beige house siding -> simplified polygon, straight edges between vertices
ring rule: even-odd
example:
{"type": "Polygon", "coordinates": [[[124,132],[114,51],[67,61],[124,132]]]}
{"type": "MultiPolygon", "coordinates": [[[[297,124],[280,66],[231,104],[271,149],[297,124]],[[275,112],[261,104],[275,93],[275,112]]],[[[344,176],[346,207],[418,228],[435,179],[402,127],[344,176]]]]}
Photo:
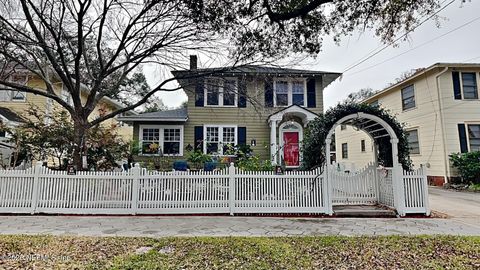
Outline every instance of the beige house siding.
{"type": "Polygon", "coordinates": [[[368,163],[373,162],[375,158],[373,150],[373,144],[370,136],[366,132],[354,130],[352,126],[347,125],[345,129],[341,131],[341,127],[339,125],[335,130],[336,163],[340,165],[340,169],[343,170],[355,171],[365,167],[368,163]],[[348,158],[344,159],[342,156],[342,144],[347,142],[348,150],[348,158]],[[361,140],[365,140],[365,152],[361,152],[361,140]]]}
{"type": "MultiPolygon", "coordinates": [[[[447,71],[442,64],[428,69],[412,78],[366,100],[366,104],[378,100],[380,106],[387,109],[396,116],[400,123],[405,123],[406,131],[414,129],[418,130],[420,154],[410,154],[415,168],[423,164],[427,165],[427,174],[432,177],[440,177],[444,179],[458,176],[457,172],[451,167],[448,154],[460,152],[460,144],[457,124],[462,123],[480,123],[480,100],[455,100],[454,95],[452,75],[452,70],[461,71],[477,72],[477,84],[480,79],[480,67],[451,68],[451,64],[447,71]],[[401,89],[413,83],[415,94],[416,107],[403,111],[402,108],[401,89]],[[437,86],[437,75],[438,77],[438,89],[437,86]]],[[[337,147],[337,157],[342,154],[337,147]]],[[[355,141],[360,140],[356,136],[355,141]]]]}

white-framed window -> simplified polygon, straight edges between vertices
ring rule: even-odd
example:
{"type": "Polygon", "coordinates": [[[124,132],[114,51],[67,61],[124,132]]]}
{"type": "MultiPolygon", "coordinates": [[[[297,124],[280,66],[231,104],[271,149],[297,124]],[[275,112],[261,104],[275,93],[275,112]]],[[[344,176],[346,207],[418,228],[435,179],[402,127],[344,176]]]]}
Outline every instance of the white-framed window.
{"type": "Polygon", "coordinates": [[[415,91],[413,83],[412,85],[410,85],[401,89],[402,104],[402,108],[403,110],[407,110],[413,108],[415,108],[416,105],[415,100],[415,91]]]}
{"type": "Polygon", "coordinates": [[[418,129],[413,129],[411,130],[407,130],[406,133],[409,146],[410,154],[420,154],[420,150],[419,139],[418,129]]]}
{"type": "Polygon", "coordinates": [[[237,131],[237,126],[233,125],[204,125],[204,153],[214,155],[221,155],[219,156],[229,155],[229,149],[238,144],[237,131]]]}
{"type": "Polygon", "coordinates": [[[237,107],[238,98],[238,94],[237,87],[238,83],[236,78],[209,78],[205,80],[205,89],[204,106],[212,106],[233,107],[237,107]]]}
{"type": "Polygon", "coordinates": [[[165,156],[183,156],[183,126],[165,125],[141,125],[139,130],[140,134],[139,133],[141,152],[142,155],[159,155],[163,154],[165,156]]]}
{"type": "Polygon", "coordinates": [[[299,79],[281,78],[283,79],[278,79],[274,81],[274,107],[286,107],[292,105],[306,106],[307,103],[306,100],[307,95],[306,90],[306,79],[299,79]]]}
{"type": "Polygon", "coordinates": [[[480,151],[480,123],[478,124],[467,124],[468,143],[470,152],[475,151],[480,151]]]}
{"type": "Polygon", "coordinates": [[[477,74],[474,72],[461,72],[461,76],[462,98],[465,99],[469,99],[478,100],[479,96],[478,95],[478,89],[477,74]]]}
{"type": "MultiPolygon", "coordinates": [[[[0,90],[0,101],[8,101],[21,102],[25,102],[26,100],[26,93],[24,92],[13,90],[0,90]]],[[[11,75],[8,79],[8,81],[23,85],[26,85],[28,81],[28,76],[26,75],[14,74],[16,75],[11,75]]]]}

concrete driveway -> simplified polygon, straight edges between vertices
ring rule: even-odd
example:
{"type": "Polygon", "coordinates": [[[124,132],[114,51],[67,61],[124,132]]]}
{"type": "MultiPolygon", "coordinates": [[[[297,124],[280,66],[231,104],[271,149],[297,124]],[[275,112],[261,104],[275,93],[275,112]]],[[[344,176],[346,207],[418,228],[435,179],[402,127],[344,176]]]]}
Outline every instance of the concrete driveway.
{"type": "Polygon", "coordinates": [[[447,215],[451,218],[463,223],[471,225],[480,228],[480,193],[462,192],[447,190],[437,187],[429,187],[429,198],[430,206],[433,211],[439,212],[447,215]]]}

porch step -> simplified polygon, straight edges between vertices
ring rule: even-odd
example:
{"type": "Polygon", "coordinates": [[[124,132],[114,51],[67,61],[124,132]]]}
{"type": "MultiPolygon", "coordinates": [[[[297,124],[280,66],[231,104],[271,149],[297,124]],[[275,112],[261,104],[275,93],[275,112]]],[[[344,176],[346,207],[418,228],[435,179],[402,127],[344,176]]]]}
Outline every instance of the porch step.
{"type": "Polygon", "coordinates": [[[360,206],[356,205],[343,205],[341,206],[334,206],[333,209],[335,216],[340,217],[392,217],[396,217],[396,213],[394,210],[377,206],[363,205],[360,206]]]}

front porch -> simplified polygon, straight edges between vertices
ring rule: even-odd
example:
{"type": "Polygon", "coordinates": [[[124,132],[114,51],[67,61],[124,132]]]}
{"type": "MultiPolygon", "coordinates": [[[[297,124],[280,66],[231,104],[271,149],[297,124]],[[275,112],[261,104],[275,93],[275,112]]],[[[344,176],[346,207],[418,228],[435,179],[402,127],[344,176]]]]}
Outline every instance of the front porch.
{"type": "Polygon", "coordinates": [[[314,120],[318,115],[304,108],[297,105],[292,105],[269,116],[268,121],[270,128],[270,157],[272,164],[279,165],[284,165],[286,169],[293,169],[298,168],[301,164],[302,156],[300,151],[304,133],[304,129],[310,121],[314,120]]]}

